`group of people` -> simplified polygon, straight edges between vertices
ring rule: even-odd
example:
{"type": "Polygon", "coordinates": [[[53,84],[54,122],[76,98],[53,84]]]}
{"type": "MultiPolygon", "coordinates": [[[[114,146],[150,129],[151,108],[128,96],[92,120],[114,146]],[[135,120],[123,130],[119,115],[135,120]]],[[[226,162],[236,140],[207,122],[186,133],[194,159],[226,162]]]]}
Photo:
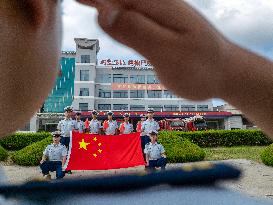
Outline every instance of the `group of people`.
{"type": "MultiPolygon", "coordinates": [[[[113,119],[113,112],[109,111],[107,114],[107,119],[102,123],[97,119],[98,113],[96,110],[92,111],[92,119],[89,123],[88,129],[86,129],[85,124],[81,119],[81,113],[77,112],[74,119],[72,119],[73,108],[69,106],[64,109],[64,119],[59,122],[56,131],[52,133],[53,139],[53,143],[47,146],[43,153],[43,156],[40,165],[43,174],[46,179],[51,179],[50,171],[56,171],[56,178],[60,179],[64,177],[66,173],[72,173],[70,170],[66,171],[63,170],[67,157],[68,150],[70,145],[70,135],[71,131],[83,133],[112,135],[127,134],[134,132],[134,127],[129,121],[130,115],[127,113],[124,114],[124,120],[119,127],[117,121],[113,119]]],[[[158,167],[164,170],[167,163],[165,151],[163,146],[157,142],[157,136],[160,128],[158,122],[154,120],[154,109],[147,109],[147,116],[141,114],[141,121],[139,121],[136,128],[136,132],[140,132],[141,140],[141,146],[144,160],[146,161],[145,169],[148,171],[154,171],[158,167]]]]}

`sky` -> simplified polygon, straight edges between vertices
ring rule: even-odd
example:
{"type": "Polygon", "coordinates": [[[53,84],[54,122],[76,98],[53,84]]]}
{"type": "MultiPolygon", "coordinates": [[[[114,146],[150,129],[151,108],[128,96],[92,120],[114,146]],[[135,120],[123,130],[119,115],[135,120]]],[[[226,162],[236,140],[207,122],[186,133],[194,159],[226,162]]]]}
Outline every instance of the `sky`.
{"type": "MultiPolygon", "coordinates": [[[[199,11],[230,40],[261,55],[273,60],[273,0],[188,0],[186,1],[199,11]]],[[[66,51],[75,51],[75,45],[74,38],[82,38],[99,39],[101,49],[98,55],[98,60],[105,59],[142,59],[144,58],[133,50],[118,43],[101,30],[97,23],[97,13],[95,9],[81,5],[72,0],[65,0],[63,6],[63,45],[62,49],[66,51]]],[[[225,102],[219,99],[214,99],[213,101],[214,105],[220,105],[225,102]]]]}

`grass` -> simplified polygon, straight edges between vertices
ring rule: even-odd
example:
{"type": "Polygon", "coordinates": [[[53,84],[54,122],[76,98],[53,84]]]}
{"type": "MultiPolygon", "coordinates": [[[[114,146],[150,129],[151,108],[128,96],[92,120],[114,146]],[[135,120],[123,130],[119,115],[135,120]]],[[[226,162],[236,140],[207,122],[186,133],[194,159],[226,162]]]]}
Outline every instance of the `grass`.
{"type": "Polygon", "coordinates": [[[252,160],[257,162],[262,163],[261,158],[260,160],[260,155],[261,151],[267,146],[241,146],[239,147],[227,147],[207,148],[202,148],[204,149],[206,153],[206,158],[204,159],[209,161],[213,160],[217,160],[236,159],[243,159],[252,160]]]}

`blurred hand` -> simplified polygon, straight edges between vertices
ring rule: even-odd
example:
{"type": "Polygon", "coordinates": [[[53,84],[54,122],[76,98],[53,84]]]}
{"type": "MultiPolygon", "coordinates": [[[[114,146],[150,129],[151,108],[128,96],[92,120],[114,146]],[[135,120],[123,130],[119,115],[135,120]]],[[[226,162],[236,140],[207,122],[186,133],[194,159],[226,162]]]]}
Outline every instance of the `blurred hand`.
{"type": "Polygon", "coordinates": [[[199,100],[220,96],[225,85],[224,75],[226,75],[225,66],[227,57],[231,44],[220,34],[200,15],[196,11],[183,1],[179,0],[76,0],[79,2],[87,5],[96,7],[99,12],[98,22],[103,29],[112,37],[122,43],[134,49],[151,61],[155,68],[160,80],[167,88],[172,90],[176,94],[190,99],[199,100]]]}
{"type": "Polygon", "coordinates": [[[45,162],[45,160],[41,160],[40,163],[41,164],[45,162]]]}

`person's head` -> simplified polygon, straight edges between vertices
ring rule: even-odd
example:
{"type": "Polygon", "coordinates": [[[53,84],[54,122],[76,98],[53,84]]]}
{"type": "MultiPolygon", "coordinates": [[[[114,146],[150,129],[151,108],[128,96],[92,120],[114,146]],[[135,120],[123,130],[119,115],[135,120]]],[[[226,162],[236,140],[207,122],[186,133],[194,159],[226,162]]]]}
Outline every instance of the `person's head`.
{"type": "Polygon", "coordinates": [[[93,110],[92,113],[92,118],[95,119],[96,119],[98,114],[97,111],[93,110]]]}
{"type": "Polygon", "coordinates": [[[152,131],[150,134],[150,137],[151,143],[155,143],[157,140],[157,132],[156,131],[152,131]]]}
{"type": "Polygon", "coordinates": [[[146,116],[143,114],[141,114],[140,117],[141,121],[145,121],[146,120],[146,116]]]}
{"type": "Polygon", "coordinates": [[[52,133],[53,139],[53,143],[55,144],[59,144],[61,139],[61,133],[58,131],[56,131],[52,133]]]}
{"type": "Polygon", "coordinates": [[[107,114],[108,120],[113,120],[113,112],[109,111],[107,114]]]}
{"type": "Polygon", "coordinates": [[[79,112],[77,112],[75,117],[77,121],[81,120],[81,113],[79,112]]]}
{"type": "Polygon", "coordinates": [[[152,119],[154,115],[154,110],[151,108],[150,107],[147,111],[147,115],[148,119],[152,119]]]}
{"type": "Polygon", "coordinates": [[[64,114],[66,119],[72,118],[71,117],[73,111],[73,108],[69,106],[68,106],[64,108],[64,114]]]}
{"type": "Polygon", "coordinates": [[[125,113],[123,117],[124,117],[124,120],[127,124],[129,121],[129,114],[127,113],[125,113]]]}
{"type": "Polygon", "coordinates": [[[0,131],[0,137],[12,132],[25,125],[29,120],[42,105],[47,97],[54,84],[57,74],[59,61],[61,50],[61,19],[60,0],[51,0],[47,1],[41,0],[0,0],[0,26],[1,30],[0,35],[1,42],[0,51],[0,85],[1,89],[0,94],[0,109],[1,115],[0,122],[1,126],[0,131]],[[5,120],[10,116],[15,116],[12,122],[5,120]]]}

